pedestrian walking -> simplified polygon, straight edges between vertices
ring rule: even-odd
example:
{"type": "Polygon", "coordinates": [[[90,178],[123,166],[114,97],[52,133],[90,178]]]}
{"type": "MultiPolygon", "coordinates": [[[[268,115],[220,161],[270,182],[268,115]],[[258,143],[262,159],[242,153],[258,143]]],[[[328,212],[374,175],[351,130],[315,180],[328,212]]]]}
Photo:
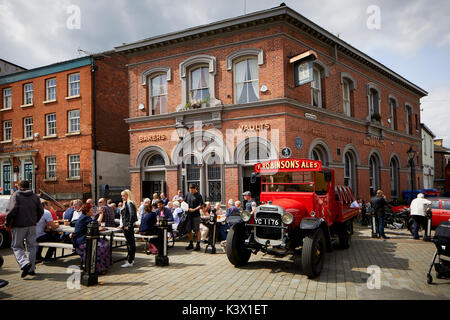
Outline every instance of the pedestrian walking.
{"type": "Polygon", "coordinates": [[[138,221],[137,217],[137,213],[136,207],[132,198],[131,190],[126,189],[121,193],[123,204],[120,215],[121,215],[121,221],[120,228],[122,228],[127,242],[128,258],[126,263],[120,266],[124,268],[132,267],[135,259],[136,247],[134,233],[134,223],[138,221]]]}
{"type": "Polygon", "coordinates": [[[39,198],[33,191],[29,189],[30,186],[28,180],[21,180],[18,185],[19,189],[12,195],[6,213],[6,226],[11,228],[12,236],[12,242],[11,246],[13,250],[17,263],[22,271],[21,276],[23,278],[29,274],[31,275],[35,274],[35,263],[37,247],[36,240],[36,225],[44,213],[43,207],[39,198]],[[28,257],[26,254],[24,248],[24,239],[27,245],[28,257]]]}
{"type": "Polygon", "coordinates": [[[384,239],[388,239],[390,238],[385,235],[384,229],[385,219],[385,206],[391,207],[388,203],[384,194],[382,190],[377,190],[376,196],[375,197],[371,199],[371,206],[373,209],[377,217],[378,223],[378,229],[380,237],[384,239]]]}
{"type": "Polygon", "coordinates": [[[189,207],[187,219],[187,223],[186,230],[188,234],[189,245],[184,249],[197,251],[201,249],[200,246],[201,235],[200,230],[200,210],[204,204],[202,196],[198,191],[196,184],[190,184],[190,192],[187,193],[185,201],[186,201],[189,207]],[[193,233],[196,234],[196,238],[197,242],[194,249],[193,242],[193,233]]]}
{"type": "Polygon", "coordinates": [[[253,209],[252,208],[253,205],[256,205],[256,203],[254,199],[253,200],[252,195],[250,191],[247,191],[243,193],[244,198],[246,202],[245,206],[245,210],[250,213],[251,213],[253,209]]]}
{"type": "Polygon", "coordinates": [[[412,201],[410,207],[410,214],[414,222],[413,227],[413,237],[415,240],[419,239],[419,230],[421,225],[426,225],[426,216],[427,210],[431,209],[431,201],[424,198],[424,194],[420,193],[416,196],[418,197],[412,201]]]}

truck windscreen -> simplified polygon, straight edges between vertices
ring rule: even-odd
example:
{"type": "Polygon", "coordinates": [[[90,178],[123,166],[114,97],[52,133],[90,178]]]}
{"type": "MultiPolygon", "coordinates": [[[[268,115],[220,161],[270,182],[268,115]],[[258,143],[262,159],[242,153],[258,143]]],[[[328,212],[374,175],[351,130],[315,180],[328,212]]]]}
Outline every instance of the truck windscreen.
{"type": "Polygon", "coordinates": [[[262,190],[264,192],[314,192],[314,172],[281,172],[271,175],[263,175],[262,190]]]}

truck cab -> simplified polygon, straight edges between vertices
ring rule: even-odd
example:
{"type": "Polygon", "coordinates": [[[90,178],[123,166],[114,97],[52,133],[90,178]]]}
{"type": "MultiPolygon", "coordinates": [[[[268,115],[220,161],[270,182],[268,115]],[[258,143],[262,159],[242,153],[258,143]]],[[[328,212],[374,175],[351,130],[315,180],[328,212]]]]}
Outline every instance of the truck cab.
{"type": "Polygon", "coordinates": [[[231,263],[237,266],[247,263],[251,254],[260,251],[274,255],[297,254],[301,251],[302,259],[302,270],[311,278],[319,275],[322,268],[325,252],[331,251],[336,241],[341,248],[348,248],[353,230],[352,221],[360,210],[349,208],[354,199],[353,193],[349,187],[335,185],[334,170],[323,168],[321,162],[307,159],[279,159],[256,164],[254,170],[256,174],[261,175],[261,203],[252,214],[244,211],[241,215],[243,221],[232,226],[227,238],[227,255],[231,263]]]}

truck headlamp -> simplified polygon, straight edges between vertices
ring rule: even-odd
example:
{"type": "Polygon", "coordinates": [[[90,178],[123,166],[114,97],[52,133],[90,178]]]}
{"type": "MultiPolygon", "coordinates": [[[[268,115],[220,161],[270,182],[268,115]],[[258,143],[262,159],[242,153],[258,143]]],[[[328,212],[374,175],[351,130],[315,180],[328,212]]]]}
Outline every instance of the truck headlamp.
{"type": "Polygon", "coordinates": [[[293,222],[294,218],[292,214],[288,212],[285,212],[282,217],[282,222],[287,225],[291,224],[293,222]]]}
{"type": "Polygon", "coordinates": [[[310,214],[312,218],[313,217],[315,216],[315,212],[313,211],[312,210],[310,214]]]}
{"type": "Polygon", "coordinates": [[[250,215],[252,214],[246,211],[244,211],[241,213],[241,217],[244,222],[248,222],[250,220],[252,215],[250,215]]]}

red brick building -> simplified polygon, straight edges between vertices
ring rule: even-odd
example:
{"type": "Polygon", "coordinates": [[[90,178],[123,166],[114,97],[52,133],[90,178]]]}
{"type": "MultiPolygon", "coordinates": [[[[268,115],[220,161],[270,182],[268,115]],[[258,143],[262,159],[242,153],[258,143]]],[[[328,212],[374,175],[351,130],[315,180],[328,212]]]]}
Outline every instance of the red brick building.
{"type": "Polygon", "coordinates": [[[130,161],[131,187],[137,199],[148,197],[154,192],[166,191],[172,197],[178,188],[185,190],[189,182],[197,183],[206,199],[226,203],[228,198],[238,199],[243,191],[250,189],[257,194],[260,181],[255,185],[249,184],[254,163],[270,158],[280,158],[282,149],[289,148],[291,157],[317,159],[336,171],[337,183],[350,185],[360,197],[367,199],[377,188],[382,188],[390,199],[401,197],[401,191],[409,189],[409,172],[407,152],[410,147],[417,151],[415,160],[416,188],[421,185],[421,169],[420,100],[427,92],[320,27],[286,6],[275,8],[151,38],[117,47],[116,51],[125,54],[128,60],[130,114],[127,122],[130,128],[130,161]],[[185,127],[180,140],[178,132],[185,127]],[[307,79],[300,86],[298,81],[307,79]]]}
{"type": "Polygon", "coordinates": [[[129,159],[129,142],[127,128],[124,120],[128,115],[128,106],[127,75],[124,58],[112,51],[100,54],[62,62],[0,77],[0,122],[2,126],[0,149],[0,182],[3,194],[9,194],[15,183],[22,179],[31,180],[34,191],[42,190],[54,196],[59,200],[67,200],[78,198],[98,197],[101,184],[129,185],[128,165],[129,159]]]}
{"type": "Polygon", "coordinates": [[[443,146],[443,139],[434,139],[434,164],[435,168],[434,183],[434,187],[443,193],[449,191],[450,191],[450,149],[443,146]]]}

